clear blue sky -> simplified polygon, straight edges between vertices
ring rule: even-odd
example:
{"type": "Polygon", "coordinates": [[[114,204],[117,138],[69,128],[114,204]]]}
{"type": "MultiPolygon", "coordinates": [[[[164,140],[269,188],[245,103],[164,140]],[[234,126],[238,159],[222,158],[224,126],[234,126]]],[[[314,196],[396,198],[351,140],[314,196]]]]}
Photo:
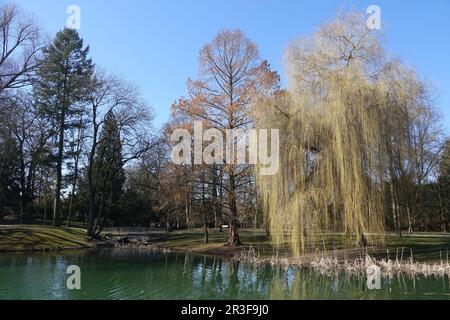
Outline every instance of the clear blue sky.
{"type": "Polygon", "coordinates": [[[333,18],[339,9],[355,8],[364,11],[369,5],[376,4],[381,8],[388,50],[391,54],[399,56],[407,63],[414,66],[422,76],[434,82],[437,96],[436,102],[443,114],[446,128],[450,131],[450,0],[416,1],[383,1],[377,0],[363,1],[314,0],[307,1],[293,0],[95,0],[17,0],[18,4],[28,11],[34,13],[50,36],[65,26],[67,18],[66,9],[69,4],[79,5],[82,14],[81,35],[91,47],[91,54],[96,64],[109,71],[121,75],[139,86],[144,96],[157,113],[155,126],[159,127],[168,117],[171,103],[179,97],[186,94],[185,83],[186,77],[196,77],[198,53],[202,45],[212,39],[217,32],[225,28],[240,28],[258,45],[262,58],[269,60],[273,68],[283,74],[282,52],[289,41],[299,35],[310,34],[322,23],[333,18]]]}

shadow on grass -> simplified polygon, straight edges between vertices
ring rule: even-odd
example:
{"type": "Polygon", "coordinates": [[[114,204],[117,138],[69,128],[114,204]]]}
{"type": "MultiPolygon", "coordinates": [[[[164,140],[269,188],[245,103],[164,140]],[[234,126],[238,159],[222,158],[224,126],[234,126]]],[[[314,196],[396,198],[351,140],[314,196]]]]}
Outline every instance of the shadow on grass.
{"type": "Polygon", "coordinates": [[[63,228],[43,227],[21,227],[10,226],[6,227],[0,227],[0,251],[9,251],[24,250],[26,251],[52,249],[62,249],[72,247],[84,247],[88,246],[88,241],[80,237],[84,237],[81,231],[63,228]]]}

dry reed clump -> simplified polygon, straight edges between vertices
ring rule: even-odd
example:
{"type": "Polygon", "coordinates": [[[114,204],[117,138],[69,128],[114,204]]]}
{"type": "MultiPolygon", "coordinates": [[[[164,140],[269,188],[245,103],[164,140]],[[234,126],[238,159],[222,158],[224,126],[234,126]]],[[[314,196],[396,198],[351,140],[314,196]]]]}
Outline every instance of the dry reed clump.
{"type": "Polygon", "coordinates": [[[450,263],[447,257],[446,263],[442,260],[438,263],[426,263],[414,262],[412,251],[409,259],[403,261],[403,249],[400,258],[398,253],[394,261],[389,258],[380,260],[368,255],[352,260],[344,259],[344,262],[336,257],[315,257],[310,263],[306,264],[302,259],[293,257],[288,258],[275,255],[270,258],[262,258],[258,252],[251,246],[247,248],[242,249],[240,253],[235,255],[234,259],[238,261],[256,266],[269,265],[273,267],[279,267],[286,270],[293,267],[298,268],[309,267],[316,272],[320,274],[329,276],[341,273],[348,277],[353,276],[364,277],[369,267],[375,265],[379,267],[381,272],[381,276],[390,277],[405,275],[412,277],[423,277],[427,278],[432,277],[446,277],[450,278],[450,263]]]}
{"type": "Polygon", "coordinates": [[[132,250],[138,252],[143,252],[158,253],[169,254],[173,252],[175,252],[169,248],[162,246],[154,245],[150,244],[130,243],[126,244],[116,243],[114,249],[118,251],[128,251],[132,250]]]}
{"type": "Polygon", "coordinates": [[[292,43],[286,52],[287,70],[289,77],[289,89],[268,99],[264,97],[255,108],[255,125],[260,128],[278,128],[280,132],[280,168],[278,174],[271,176],[258,175],[259,167],[255,170],[262,201],[273,241],[279,246],[288,243],[293,254],[298,256],[314,249],[312,243],[322,242],[325,248],[325,234],[329,231],[343,231],[354,245],[358,245],[361,241],[373,243],[383,237],[370,238],[374,234],[384,234],[385,191],[389,183],[389,166],[388,155],[391,142],[390,128],[408,128],[403,115],[414,113],[417,106],[418,92],[414,76],[401,66],[393,67],[394,62],[386,62],[377,34],[367,30],[363,16],[351,12],[324,26],[310,38],[304,38],[292,43]]]}
{"type": "Polygon", "coordinates": [[[239,253],[236,253],[233,258],[234,260],[255,265],[260,265],[265,263],[264,259],[261,258],[260,253],[256,251],[254,247],[250,245],[250,246],[242,248],[239,253]]]}
{"type": "Polygon", "coordinates": [[[390,277],[402,275],[407,275],[413,277],[450,277],[450,263],[441,261],[440,263],[434,263],[434,264],[414,262],[412,256],[408,261],[386,259],[378,260],[368,255],[364,258],[361,258],[350,261],[346,260],[342,263],[335,258],[327,258],[323,257],[315,259],[311,264],[311,267],[317,272],[323,275],[329,275],[341,272],[349,276],[365,276],[368,267],[375,265],[379,267],[381,272],[381,275],[390,277]]]}
{"type": "Polygon", "coordinates": [[[259,266],[268,264],[274,267],[278,267],[287,268],[294,266],[301,266],[301,264],[299,263],[294,264],[292,259],[285,257],[281,257],[277,254],[271,256],[270,259],[262,257],[258,251],[254,247],[250,245],[250,246],[242,248],[239,253],[236,253],[233,257],[234,260],[237,261],[256,266],[259,266]]]}

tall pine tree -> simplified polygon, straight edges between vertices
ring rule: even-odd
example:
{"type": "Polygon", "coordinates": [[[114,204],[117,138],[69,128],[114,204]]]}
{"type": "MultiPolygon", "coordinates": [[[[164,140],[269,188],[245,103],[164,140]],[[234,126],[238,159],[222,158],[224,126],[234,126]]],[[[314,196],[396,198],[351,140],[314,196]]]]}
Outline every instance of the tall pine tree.
{"type": "Polygon", "coordinates": [[[56,177],[54,211],[54,225],[60,225],[61,207],[61,191],[63,170],[63,165],[65,153],[64,143],[66,131],[70,129],[74,124],[73,118],[81,111],[80,104],[84,100],[86,92],[86,88],[90,86],[94,67],[92,60],[88,58],[89,46],[84,48],[83,41],[75,30],[66,28],[62,31],[58,32],[55,39],[52,44],[45,48],[43,58],[37,72],[38,78],[35,88],[35,95],[40,107],[41,113],[50,119],[53,125],[57,152],[56,153],[56,177]]]}

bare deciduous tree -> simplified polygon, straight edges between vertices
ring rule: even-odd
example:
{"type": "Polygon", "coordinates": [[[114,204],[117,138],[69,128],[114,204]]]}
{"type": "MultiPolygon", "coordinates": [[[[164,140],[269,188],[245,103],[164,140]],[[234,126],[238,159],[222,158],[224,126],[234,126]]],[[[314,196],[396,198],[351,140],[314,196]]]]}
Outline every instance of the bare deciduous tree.
{"type": "MultiPolygon", "coordinates": [[[[121,159],[118,159],[123,166],[129,162],[140,157],[154,146],[155,142],[151,136],[151,128],[149,125],[151,118],[150,108],[140,99],[140,96],[134,87],[114,77],[107,77],[103,74],[97,73],[95,82],[89,90],[88,122],[89,132],[87,135],[89,142],[87,173],[89,196],[88,228],[87,232],[89,236],[96,236],[101,232],[102,224],[96,208],[97,197],[97,192],[101,185],[102,179],[95,167],[95,158],[99,145],[103,142],[100,136],[101,129],[104,125],[107,118],[108,114],[113,113],[116,119],[121,141],[121,159]]],[[[105,168],[101,168],[104,178],[108,171],[107,164],[105,168]]]]}
{"type": "Polygon", "coordinates": [[[0,9],[0,94],[7,89],[24,87],[29,84],[31,74],[38,64],[38,57],[39,53],[43,47],[39,28],[32,18],[26,16],[15,4],[1,4],[0,9]]]}

